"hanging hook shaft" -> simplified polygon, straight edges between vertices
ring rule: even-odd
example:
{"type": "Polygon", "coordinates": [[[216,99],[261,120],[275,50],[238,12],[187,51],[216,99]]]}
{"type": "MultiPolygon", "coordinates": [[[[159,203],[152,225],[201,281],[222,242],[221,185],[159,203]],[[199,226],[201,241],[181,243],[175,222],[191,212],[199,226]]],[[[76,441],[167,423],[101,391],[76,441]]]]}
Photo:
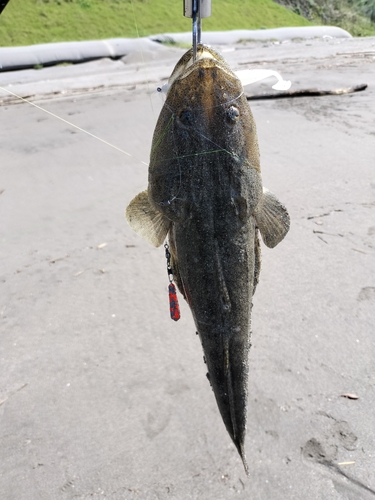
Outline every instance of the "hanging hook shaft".
{"type": "Polygon", "coordinates": [[[197,55],[197,46],[201,43],[202,23],[202,18],[209,17],[211,14],[211,0],[184,0],[184,16],[192,18],[192,36],[193,58],[195,62],[197,55]]]}

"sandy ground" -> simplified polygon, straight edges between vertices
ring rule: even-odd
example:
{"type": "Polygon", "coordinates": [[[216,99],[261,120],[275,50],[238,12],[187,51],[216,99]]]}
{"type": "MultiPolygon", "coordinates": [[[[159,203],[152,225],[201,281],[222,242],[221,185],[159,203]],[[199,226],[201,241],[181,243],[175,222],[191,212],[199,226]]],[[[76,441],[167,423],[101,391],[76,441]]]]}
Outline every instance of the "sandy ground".
{"type": "MultiPolygon", "coordinates": [[[[148,157],[153,129],[163,98],[154,90],[167,77],[181,52],[172,53],[167,61],[106,61],[80,66],[1,74],[1,85],[31,98],[33,102],[126,151],[130,157],[27,104],[11,104],[16,100],[1,91],[0,127],[0,288],[1,341],[0,348],[0,491],[3,500],[106,499],[304,500],[375,499],[375,317],[375,38],[363,39],[297,41],[276,45],[270,42],[221,47],[233,68],[275,68],[293,82],[293,89],[312,87],[329,89],[369,83],[367,91],[349,95],[252,102],[251,106],[257,122],[264,182],[288,207],[293,221],[289,235],[275,250],[263,249],[263,268],[253,307],[253,345],[250,356],[248,426],[246,448],[250,471],[248,479],[223,424],[206,377],[201,348],[188,307],[182,303],[182,319],[176,324],[168,317],[166,264],[162,249],[154,249],[137,237],[125,223],[123,212],[131,198],[146,186],[148,157]],[[341,397],[349,392],[359,399],[341,397]]],[[[254,92],[264,90],[264,84],[248,89],[254,92]]]]}

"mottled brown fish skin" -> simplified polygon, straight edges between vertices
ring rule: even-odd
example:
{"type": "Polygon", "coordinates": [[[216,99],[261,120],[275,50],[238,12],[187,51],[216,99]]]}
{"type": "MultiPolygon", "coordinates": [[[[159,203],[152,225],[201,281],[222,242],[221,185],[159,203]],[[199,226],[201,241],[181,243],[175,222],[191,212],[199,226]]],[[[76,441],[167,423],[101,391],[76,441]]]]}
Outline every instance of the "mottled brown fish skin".
{"type": "Polygon", "coordinates": [[[288,233],[290,222],[288,212],[273,193],[262,187],[255,123],[239,80],[220,56],[210,48],[199,44],[195,63],[191,49],[180,59],[169,80],[170,87],[154,133],[149,169],[149,186],[131,201],[126,210],[127,221],[136,232],[156,247],[162,245],[168,234],[174,278],[191,309],[202,344],[210,381],[225,425],[239,452],[248,473],[244,447],[247,413],[248,361],[252,299],[259,278],[260,266],[260,251],[258,228],[264,242],[270,248],[275,247],[288,233]]]}
{"type": "MultiPolygon", "coordinates": [[[[246,427],[248,370],[248,354],[250,346],[250,322],[253,292],[260,266],[259,246],[253,213],[262,194],[258,146],[254,121],[240,82],[219,55],[210,50],[216,59],[199,59],[190,74],[172,84],[155,130],[149,170],[149,197],[151,204],[173,222],[169,235],[176,281],[191,308],[204,351],[210,381],[225,425],[245,463],[244,446],[246,427]]],[[[199,45],[198,50],[208,50],[199,45]]]]}

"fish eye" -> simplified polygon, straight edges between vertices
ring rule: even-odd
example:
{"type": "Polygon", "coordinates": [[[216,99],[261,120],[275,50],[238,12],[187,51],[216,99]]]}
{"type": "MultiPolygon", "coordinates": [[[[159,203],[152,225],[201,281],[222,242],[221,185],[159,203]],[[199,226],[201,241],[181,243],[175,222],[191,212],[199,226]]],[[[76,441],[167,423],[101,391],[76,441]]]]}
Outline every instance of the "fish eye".
{"type": "Polygon", "coordinates": [[[193,113],[188,109],[184,109],[179,113],[178,118],[178,120],[180,123],[181,124],[188,127],[193,125],[193,113]]]}
{"type": "Polygon", "coordinates": [[[240,114],[238,109],[237,107],[232,105],[226,111],[226,120],[228,124],[234,125],[238,120],[240,114]]]}

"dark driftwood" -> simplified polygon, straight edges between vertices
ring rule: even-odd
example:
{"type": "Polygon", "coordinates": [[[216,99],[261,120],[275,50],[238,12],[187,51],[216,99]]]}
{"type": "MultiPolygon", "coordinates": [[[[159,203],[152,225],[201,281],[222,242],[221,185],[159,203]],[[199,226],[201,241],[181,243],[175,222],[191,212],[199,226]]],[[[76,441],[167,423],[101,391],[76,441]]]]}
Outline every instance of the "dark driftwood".
{"type": "Polygon", "coordinates": [[[296,90],[281,92],[265,93],[253,95],[246,95],[247,100],[275,99],[284,98],[289,98],[311,96],[339,95],[357,92],[362,91],[366,89],[368,85],[366,84],[361,84],[349,88],[329,90],[307,89],[296,90]]]}

